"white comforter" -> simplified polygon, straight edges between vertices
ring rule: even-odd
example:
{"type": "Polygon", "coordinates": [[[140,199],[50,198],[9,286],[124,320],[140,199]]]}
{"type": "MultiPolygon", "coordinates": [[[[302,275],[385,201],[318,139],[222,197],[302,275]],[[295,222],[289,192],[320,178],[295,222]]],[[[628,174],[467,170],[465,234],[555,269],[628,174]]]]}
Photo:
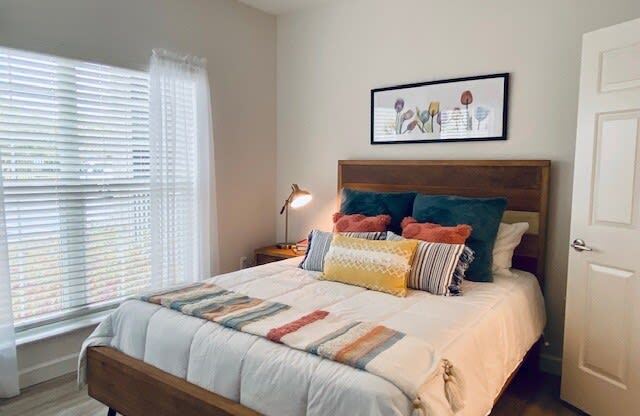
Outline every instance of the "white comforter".
{"type": "MultiPolygon", "coordinates": [[[[411,415],[413,404],[398,388],[377,376],[251,335],[229,329],[152,304],[131,300],[125,302],[97,328],[84,343],[79,365],[79,378],[83,382],[86,350],[87,346],[106,345],[267,415],[411,415]]],[[[426,340],[445,358],[450,360],[464,379],[465,408],[458,414],[481,416],[486,415],[508,377],[540,335],[545,324],[543,299],[534,275],[517,270],[497,274],[493,283],[464,282],[462,297],[442,297],[419,291],[410,291],[405,299],[344,284],[317,280],[318,273],[297,269],[298,258],[213,277],[217,285],[251,296],[280,302],[311,311],[319,308],[341,315],[346,319],[372,321],[426,340]]],[[[435,377],[422,395],[434,413],[445,415],[452,413],[443,395],[444,384],[441,377],[435,377]]]]}

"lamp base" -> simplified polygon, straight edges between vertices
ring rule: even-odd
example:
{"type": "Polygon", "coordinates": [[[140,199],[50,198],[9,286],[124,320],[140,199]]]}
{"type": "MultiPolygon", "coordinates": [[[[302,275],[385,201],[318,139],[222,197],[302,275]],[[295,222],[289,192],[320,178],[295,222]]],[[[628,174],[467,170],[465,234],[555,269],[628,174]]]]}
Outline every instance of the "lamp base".
{"type": "Polygon", "coordinates": [[[296,245],[296,243],[289,242],[287,243],[277,243],[276,246],[277,248],[282,249],[293,249],[296,245]]]}

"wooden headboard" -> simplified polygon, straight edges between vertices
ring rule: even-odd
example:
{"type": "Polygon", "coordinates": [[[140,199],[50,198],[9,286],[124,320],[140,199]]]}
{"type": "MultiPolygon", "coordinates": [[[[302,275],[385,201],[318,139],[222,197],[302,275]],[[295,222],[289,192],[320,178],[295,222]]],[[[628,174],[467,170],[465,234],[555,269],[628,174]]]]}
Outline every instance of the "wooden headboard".
{"type": "Polygon", "coordinates": [[[338,193],[343,188],[377,191],[411,191],[435,195],[453,195],[477,197],[506,197],[508,201],[503,221],[508,223],[521,222],[528,222],[530,227],[514,254],[513,267],[531,272],[537,276],[543,288],[543,282],[548,204],[550,160],[340,160],[338,166],[338,193]]]}

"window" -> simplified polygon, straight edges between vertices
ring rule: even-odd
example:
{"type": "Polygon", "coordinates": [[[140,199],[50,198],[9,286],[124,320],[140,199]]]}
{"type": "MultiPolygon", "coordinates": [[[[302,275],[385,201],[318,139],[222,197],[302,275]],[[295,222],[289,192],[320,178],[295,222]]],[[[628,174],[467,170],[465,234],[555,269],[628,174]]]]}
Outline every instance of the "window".
{"type": "Polygon", "coordinates": [[[93,310],[108,307],[148,285],[150,280],[150,216],[149,111],[149,85],[147,73],[0,48],[0,147],[14,319],[19,330],[93,310]]]}

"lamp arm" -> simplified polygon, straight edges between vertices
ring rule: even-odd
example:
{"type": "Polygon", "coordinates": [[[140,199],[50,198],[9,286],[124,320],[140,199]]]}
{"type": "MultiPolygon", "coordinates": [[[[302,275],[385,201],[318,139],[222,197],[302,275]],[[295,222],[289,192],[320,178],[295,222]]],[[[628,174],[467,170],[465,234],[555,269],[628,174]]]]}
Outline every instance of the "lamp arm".
{"type": "Polygon", "coordinates": [[[289,205],[294,194],[294,192],[292,191],[285,201],[281,209],[279,214],[282,215],[285,211],[285,210],[288,206],[289,205]]]}

